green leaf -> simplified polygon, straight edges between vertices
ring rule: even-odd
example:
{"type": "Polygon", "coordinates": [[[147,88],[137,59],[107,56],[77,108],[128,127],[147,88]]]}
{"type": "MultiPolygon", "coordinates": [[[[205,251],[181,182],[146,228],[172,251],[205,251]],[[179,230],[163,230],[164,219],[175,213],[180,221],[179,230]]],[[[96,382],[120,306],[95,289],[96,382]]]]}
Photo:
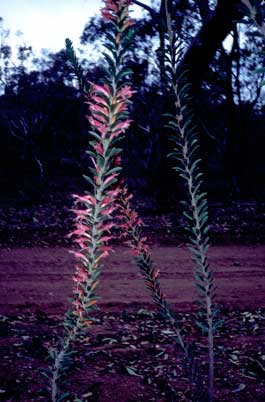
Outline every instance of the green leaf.
{"type": "Polygon", "coordinates": [[[107,40],[112,43],[116,46],[116,39],[113,33],[107,32],[105,34],[107,40]]]}
{"type": "Polygon", "coordinates": [[[129,375],[134,376],[142,377],[140,376],[142,375],[140,375],[136,372],[135,368],[129,366],[125,366],[125,368],[129,375]]]}
{"type": "Polygon", "coordinates": [[[83,175],[83,178],[88,182],[89,182],[94,188],[96,185],[93,179],[90,177],[86,175],[83,175]]]}
{"type": "Polygon", "coordinates": [[[72,395],[68,392],[65,393],[58,397],[57,401],[59,402],[63,402],[66,398],[70,397],[72,395]]]}
{"type": "MultiPolygon", "coordinates": [[[[89,131],[89,135],[90,134],[95,138],[97,138],[95,139],[99,142],[103,141],[102,140],[101,136],[96,132],[94,131],[89,131]]],[[[89,151],[86,151],[87,154],[89,151]]]]}
{"type": "Polygon", "coordinates": [[[198,321],[196,321],[196,325],[200,328],[203,334],[208,334],[208,330],[207,326],[206,326],[202,323],[198,321]]]}
{"type": "Polygon", "coordinates": [[[116,77],[117,81],[122,81],[120,80],[124,79],[124,77],[132,75],[132,70],[130,68],[126,68],[124,69],[118,73],[116,77]]]}

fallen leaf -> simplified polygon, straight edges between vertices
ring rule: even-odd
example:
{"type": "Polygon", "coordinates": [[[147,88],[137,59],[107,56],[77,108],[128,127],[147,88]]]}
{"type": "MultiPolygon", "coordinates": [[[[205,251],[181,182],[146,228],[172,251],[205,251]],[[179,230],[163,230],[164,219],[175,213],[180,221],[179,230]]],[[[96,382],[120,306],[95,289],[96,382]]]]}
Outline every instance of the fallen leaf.
{"type": "Polygon", "coordinates": [[[246,384],[241,383],[242,384],[237,385],[239,386],[231,391],[234,393],[237,393],[242,391],[246,388],[246,384]]]}

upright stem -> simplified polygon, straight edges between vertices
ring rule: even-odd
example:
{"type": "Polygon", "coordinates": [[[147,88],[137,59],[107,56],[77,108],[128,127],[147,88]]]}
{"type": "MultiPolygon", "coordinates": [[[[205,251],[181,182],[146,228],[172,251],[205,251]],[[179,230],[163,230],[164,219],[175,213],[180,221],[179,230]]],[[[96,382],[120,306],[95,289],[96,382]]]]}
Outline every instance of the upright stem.
{"type": "Polygon", "coordinates": [[[162,314],[168,320],[170,325],[176,336],[180,348],[184,354],[187,362],[189,365],[191,374],[191,378],[193,381],[193,359],[190,346],[184,339],[178,319],[166,297],[162,291],[159,281],[159,270],[153,267],[153,263],[150,252],[146,243],[146,239],[142,234],[141,225],[142,227],[142,222],[137,213],[132,208],[130,202],[131,195],[129,195],[126,186],[121,193],[120,202],[121,220],[126,223],[123,225],[127,235],[129,244],[133,251],[133,254],[136,255],[136,264],[140,269],[145,281],[146,286],[151,292],[154,303],[158,306],[162,314]]]}
{"type": "MultiPolygon", "coordinates": [[[[111,239],[110,230],[112,223],[112,215],[115,208],[116,197],[119,192],[117,188],[113,190],[113,185],[117,182],[117,178],[121,169],[119,165],[120,149],[115,147],[117,137],[122,138],[124,131],[131,125],[128,116],[128,101],[133,93],[129,85],[124,85],[124,77],[129,74],[123,71],[121,52],[125,50],[129,42],[121,42],[128,37],[128,29],[134,22],[130,19],[128,8],[131,0],[118,3],[104,0],[105,6],[101,11],[103,18],[115,25],[113,33],[110,37],[107,48],[112,50],[112,56],[105,54],[108,65],[107,82],[101,85],[91,85],[88,102],[90,112],[89,119],[92,130],[93,141],[90,141],[91,148],[88,152],[91,157],[92,164],[91,171],[91,177],[85,176],[92,186],[92,190],[83,196],[76,195],[76,204],[81,203],[83,208],[74,210],[76,217],[76,229],[72,234],[79,246],[79,252],[71,251],[77,259],[76,270],[74,278],[76,285],[74,289],[74,299],[72,305],[65,318],[65,327],[67,332],[61,343],[61,347],[55,355],[51,378],[51,396],[52,402],[57,402],[59,397],[58,384],[62,371],[66,369],[70,354],[72,342],[93,323],[89,315],[97,301],[96,290],[102,267],[101,259],[107,256],[110,249],[107,242],[111,239]]],[[[76,66],[75,56],[69,42],[68,47],[76,66]]]]}
{"type": "Polygon", "coordinates": [[[60,376],[60,372],[65,358],[66,353],[68,352],[71,346],[71,343],[74,341],[78,334],[79,324],[80,324],[79,319],[77,319],[76,324],[69,333],[67,337],[66,337],[64,341],[61,349],[59,353],[57,353],[54,363],[52,374],[51,387],[51,396],[52,402],[57,402],[59,389],[58,388],[58,381],[60,376]]]}
{"type": "Polygon", "coordinates": [[[178,86],[176,67],[176,52],[171,19],[168,9],[168,0],[165,3],[168,34],[169,38],[169,49],[171,76],[175,99],[176,115],[175,119],[179,133],[179,144],[181,155],[181,162],[183,167],[181,168],[182,176],[186,182],[192,215],[188,218],[192,221],[193,229],[191,236],[191,249],[197,264],[197,269],[196,274],[200,277],[199,281],[203,286],[203,292],[205,301],[208,349],[208,398],[209,402],[213,402],[214,386],[214,360],[213,319],[212,296],[212,284],[213,286],[212,272],[209,268],[207,253],[208,248],[207,239],[207,230],[205,216],[207,218],[206,199],[204,199],[204,194],[200,190],[201,182],[199,178],[201,176],[197,169],[197,164],[199,160],[194,161],[194,139],[191,139],[191,132],[189,132],[189,120],[185,118],[186,112],[186,105],[183,105],[178,86]],[[203,210],[206,214],[202,220],[200,216],[203,210]]]}

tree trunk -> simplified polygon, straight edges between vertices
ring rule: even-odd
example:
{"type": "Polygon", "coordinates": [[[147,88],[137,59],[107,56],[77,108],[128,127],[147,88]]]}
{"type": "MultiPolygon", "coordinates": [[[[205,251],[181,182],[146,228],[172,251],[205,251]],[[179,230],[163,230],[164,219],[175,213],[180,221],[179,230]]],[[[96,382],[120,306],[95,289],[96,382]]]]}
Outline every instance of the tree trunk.
{"type": "Polygon", "coordinates": [[[223,41],[233,29],[235,22],[243,17],[242,11],[239,7],[241,3],[240,0],[219,0],[215,10],[211,18],[209,18],[207,22],[205,22],[185,54],[181,68],[183,70],[187,70],[188,74],[188,79],[192,86],[193,95],[196,95],[201,86],[203,80],[209,70],[209,66],[213,59],[218,49],[220,49],[223,41]]]}

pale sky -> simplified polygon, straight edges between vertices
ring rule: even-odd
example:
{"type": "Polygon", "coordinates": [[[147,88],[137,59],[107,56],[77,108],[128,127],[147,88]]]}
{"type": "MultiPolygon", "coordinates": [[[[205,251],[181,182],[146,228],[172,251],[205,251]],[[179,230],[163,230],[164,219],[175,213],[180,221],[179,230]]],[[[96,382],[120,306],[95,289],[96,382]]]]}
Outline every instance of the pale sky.
{"type": "MultiPolygon", "coordinates": [[[[89,17],[99,13],[99,11],[103,4],[101,0],[1,0],[0,17],[4,18],[4,25],[5,29],[10,29],[10,44],[14,46],[14,44],[24,44],[32,46],[34,51],[38,53],[43,48],[54,51],[58,51],[64,47],[65,38],[68,37],[74,42],[76,48],[79,44],[79,38],[89,17]],[[17,31],[21,31],[24,35],[19,38],[15,35],[17,31]]],[[[133,16],[137,16],[140,12],[140,8],[135,6],[133,16]]],[[[143,0],[143,3],[150,4],[150,0],[143,0]]]]}

